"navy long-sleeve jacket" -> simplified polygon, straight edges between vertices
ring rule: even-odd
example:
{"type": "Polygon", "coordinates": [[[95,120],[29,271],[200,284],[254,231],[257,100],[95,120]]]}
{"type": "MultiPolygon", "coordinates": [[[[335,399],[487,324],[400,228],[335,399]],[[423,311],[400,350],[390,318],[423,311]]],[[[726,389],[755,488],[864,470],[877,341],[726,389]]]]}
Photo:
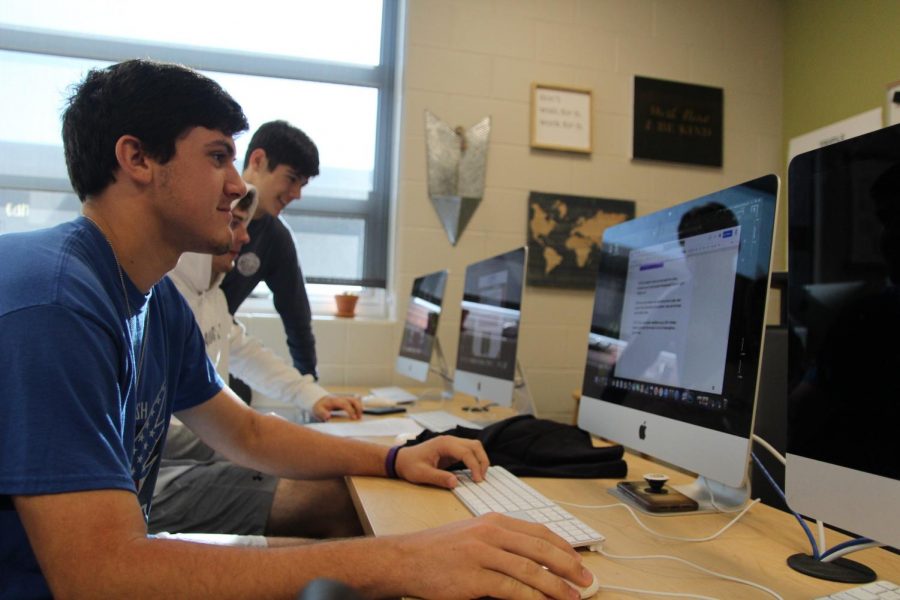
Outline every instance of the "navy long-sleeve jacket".
{"type": "Polygon", "coordinates": [[[287,344],[295,367],[303,374],[310,374],[317,378],[317,362],[311,310],[296,249],[291,232],[283,221],[270,215],[265,215],[261,218],[252,220],[248,228],[250,240],[242,249],[236,261],[236,266],[225,278],[221,286],[227,298],[229,313],[234,314],[260,281],[264,281],[274,294],[274,305],[282,320],[287,339],[287,344]]]}

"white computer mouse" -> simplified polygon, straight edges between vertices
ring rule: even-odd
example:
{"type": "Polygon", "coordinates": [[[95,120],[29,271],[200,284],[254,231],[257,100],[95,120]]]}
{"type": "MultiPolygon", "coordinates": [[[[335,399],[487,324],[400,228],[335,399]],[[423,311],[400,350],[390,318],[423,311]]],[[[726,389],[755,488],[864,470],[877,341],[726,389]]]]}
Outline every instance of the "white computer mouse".
{"type": "Polygon", "coordinates": [[[579,586],[567,580],[565,581],[572,587],[579,591],[581,600],[584,600],[593,597],[597,592],[599,588],[599,582],[595,574],[592,573],[593,578],[591,584],[585,587],[579,586]]]}

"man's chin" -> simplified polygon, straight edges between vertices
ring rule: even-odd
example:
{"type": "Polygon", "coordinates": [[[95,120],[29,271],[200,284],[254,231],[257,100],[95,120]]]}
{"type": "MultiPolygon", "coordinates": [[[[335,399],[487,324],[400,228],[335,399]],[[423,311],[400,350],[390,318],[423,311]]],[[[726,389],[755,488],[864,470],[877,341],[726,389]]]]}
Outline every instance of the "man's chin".
{"type": "Polygon", "coordinates": [[[218,241],[214,241],[206,251],[206,252],[215,256],[223,255],[227,253],[231,250],[232,242],[230,238],[226,241],[224,240],[218,241]]]}
{"type": "MultiPolygon", "coordinates": [[[[264,214],[277,218],[283,211],[284,207],[279,204],[274,205],[268,205],[266,206],[260,205],[261,211],[264,214]]],[[[257,215],[261,214],[258,210],[257,215]]]]}

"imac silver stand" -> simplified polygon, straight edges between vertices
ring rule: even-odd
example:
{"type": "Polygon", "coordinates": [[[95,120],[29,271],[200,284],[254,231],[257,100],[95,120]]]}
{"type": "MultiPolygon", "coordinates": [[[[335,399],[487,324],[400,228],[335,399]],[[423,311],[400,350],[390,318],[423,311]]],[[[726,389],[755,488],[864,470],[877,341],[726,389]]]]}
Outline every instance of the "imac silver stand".
{"type": "Polygon", "coordinates": [[[435,334],[433,351],[433,355],[436,359],[437,366],[430,364],[429,371],[439,376],[442,382],[442,389],[439,396],[441,400],[446,400],[451,399],[454,395],[453,384],[453,380],[449,373],[449,369],[443,352],[439,338],[435,334]]]}
{"type": "Polygon", "coordinates": [[[519,415],[527,414],[536,416],[536,413],[532,396],[521,363],[516,359],[516,375],[514,381],[514,387],[512,403],[512,407],[519,415]]]}
{"type": "Polygon", "coordinates": [[[749,482],[746,478],[741,487],[732,487],[699,475],[695,480],[687,484],[670,486],[698,502],[699,508],[693,513],[724,512],[736,512],[742,509],[749,500],[750,496],[749,482]]]}
{"type": "MultiPolygon", "coordinates": [[[[511,401],[511,406],[519,415],[526,414],[535,415],[534,403],[521,365],[517,358],[516,363],[516,368],[513,379],[513,391],[511,401]]],[[[498,404],[495,402],[482,403],[481,398],[476,396],[474,405],[463,407],[463,411],[483,413],[488,412],[490,408],[498,404]]]]}

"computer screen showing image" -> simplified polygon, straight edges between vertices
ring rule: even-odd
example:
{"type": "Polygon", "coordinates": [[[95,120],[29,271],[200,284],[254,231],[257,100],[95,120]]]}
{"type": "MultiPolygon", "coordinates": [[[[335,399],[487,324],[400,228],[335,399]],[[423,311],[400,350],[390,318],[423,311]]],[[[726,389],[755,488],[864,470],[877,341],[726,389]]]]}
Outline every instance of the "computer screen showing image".
{"type": "Polygon", "coordinates": [[[900,546],[900,437],[897,432],[900,419],[900,124],[796,156],[789,166],[789,264],[788,281],[789,367],[786,484],[788,504],[793,510],[888,545],[900,546]]]}
{"type": "MultiPolygon", "coordinates": [[[[395,366],[396,372],[419,381],[426,381],[429,373],[433,353],[437,339],[437,331],[448,274],[446,269],[418,277],[414,280],[406,314],[401,342],[395,366]]],[[[442,376],[448,376],[445,372],[442,376]]]]}
{"type": "Polygon", "coordinates": [[[701,479],[682,491],[708,509],[710,496],[717,506],[740,505],[745,500],[751,436],[771,262],[778,179],[771,174],[608,228],[603,236],[578,422],[581,428],[700,475],[701,479]]]}
{"type": "Polygon", "coordinates": [[[470,265],[466,269],[454,385],[456,390],[473,396],[480,401],[511,407],[515,388],[516,360],[523,290],[526,249],[522,247],[470,265]]]}

